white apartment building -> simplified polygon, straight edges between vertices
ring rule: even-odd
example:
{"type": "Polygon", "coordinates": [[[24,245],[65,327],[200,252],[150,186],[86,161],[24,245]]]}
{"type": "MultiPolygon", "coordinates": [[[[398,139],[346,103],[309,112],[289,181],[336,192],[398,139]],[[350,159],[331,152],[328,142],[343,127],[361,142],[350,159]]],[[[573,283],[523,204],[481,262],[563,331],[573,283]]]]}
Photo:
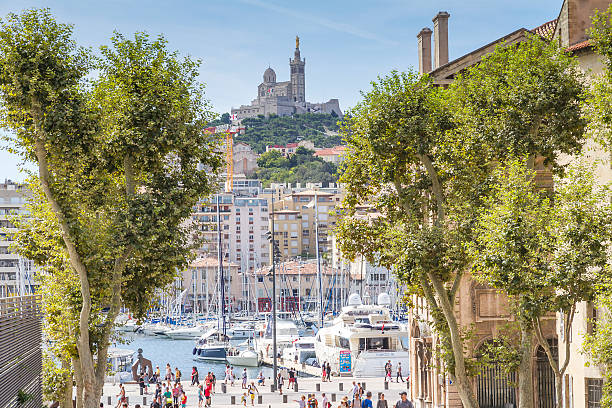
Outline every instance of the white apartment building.
{"type": "Polygon", "coordinates": [[[24,206],[28,190],[24,185],[7,180],[3,183],[0,183],[0,297],[17,296],[21,296],[33,293],[35,289],[34,274],[35,270],[33,262],[11,251],[10,246],[13,240],[13,235],[17,230],[12,222],[12,218],[24,212],[24,206]]]}

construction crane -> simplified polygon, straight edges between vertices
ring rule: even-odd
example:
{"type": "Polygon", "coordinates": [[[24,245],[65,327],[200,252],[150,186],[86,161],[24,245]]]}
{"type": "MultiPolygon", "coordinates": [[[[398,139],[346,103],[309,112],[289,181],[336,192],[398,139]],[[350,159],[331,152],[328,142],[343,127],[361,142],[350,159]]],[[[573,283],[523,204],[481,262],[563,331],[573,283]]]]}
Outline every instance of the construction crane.
{"type": "Polygon", "coordinates": [[[233,164],[233,135],[236,131],[232,132],[233,128],[229,128],[226,132],[226,177],[225,192],[229,193],[233,191],[233,171],[234,173],[233,164]]]}

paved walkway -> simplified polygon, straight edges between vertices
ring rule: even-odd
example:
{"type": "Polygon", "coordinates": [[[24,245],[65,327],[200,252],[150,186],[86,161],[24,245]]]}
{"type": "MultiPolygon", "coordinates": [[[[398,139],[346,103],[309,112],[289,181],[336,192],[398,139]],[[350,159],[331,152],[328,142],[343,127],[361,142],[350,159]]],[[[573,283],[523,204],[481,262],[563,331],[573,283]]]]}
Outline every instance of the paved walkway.
{"type": "MultiPolygon", "coordinates": [[[[352,388],[352,382],[365,383],[365,392],[370,391],[373,395],[372,399],[375,407],[378,399],[378,393],[384,393],[390,408],[399,398],[399,393],[407,389],[407,383],[389,383],[386,391],[383,378],[361,378],[355,379],[348,377],[334,377],[331,382],[320,383],[320,379],[312,378],[300,378],[298,392],[286,389],[287,381],[286,379],[282,397],[278,392],[272,393],[270,388],[271,380],[266,378],[265,386],[258,386],[259,394],[255,399],[255,407],[286,408],[294,408],[298,407],[296,400],[311,393],[315,394],[321,408],[321,394],[325,393],[334,408],[338,407],[342,398],[349,393],[352,388]],[[258,397],[261,397],[261,403],[258,403],[258,397]],[[284,395],[287,402],[284,402],[284,395]]],[[[216,392],[212,398],[212,407],[230,407],[241,404],[241,397],[246,390],[241,390],[241,383],[237,381],[233,387],[228,384],[226,393],[222,392],[222,381],[217,383],[216,392]],[[234,405],[232,403],[232,395],[234,399],[234,405]]],[[[130,408],[134,408],[135,404],[148,407],[151,402],[155,389],[149,389],[149,394],[140,395],[138,384],[124,384],[130,408]]],[[[108,397],[111,397],[111,407],[117,406],[118,384],[107,383],[104,387],[104,393],[102,400],[104,407],[108,407],[108,397]]],[[[197,388],[188,384],[183,386],[187,394],[187,407],[198,407],[197,388]]]]}

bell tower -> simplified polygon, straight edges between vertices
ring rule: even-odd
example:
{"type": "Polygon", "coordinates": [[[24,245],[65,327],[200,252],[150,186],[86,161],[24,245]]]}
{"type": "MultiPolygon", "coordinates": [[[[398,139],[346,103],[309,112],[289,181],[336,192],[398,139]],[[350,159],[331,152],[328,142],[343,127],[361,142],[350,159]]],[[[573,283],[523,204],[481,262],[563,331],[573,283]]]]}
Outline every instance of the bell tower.
{"type": "Polygon", "coordinates": [[[299,45],[299,38],[300,37],[296,36],[296,46],[294,54],[294,58],[289,60],[290,66],[290,79],[292,91],[292,95],[294,102],[305,102],[305,75],[304,71],[305,65],[305,59],[301,60],[299,45]]]}

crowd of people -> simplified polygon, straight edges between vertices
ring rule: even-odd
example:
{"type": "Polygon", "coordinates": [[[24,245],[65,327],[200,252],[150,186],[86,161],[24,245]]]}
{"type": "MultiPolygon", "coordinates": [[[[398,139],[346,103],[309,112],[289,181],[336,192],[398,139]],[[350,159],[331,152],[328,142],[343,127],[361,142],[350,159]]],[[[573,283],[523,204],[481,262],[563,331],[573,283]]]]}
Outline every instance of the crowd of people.
{"type": "MultiPolygon", "coordinates": [[[[139,375],[137,381],[141,389],[141,394],[149,394],[149,387],[154,387],[153,397],[149,408],[187,408],[187,394],[181,381],[183,377],[181,372],[176,366],[174,370],[167,364],[163,378],[158,365],[150,377],[144,372],[139,375]]],[[[217,379],[213,372],[208,372],[202,384],[197,367],[193,366],[191,376],[191,387],[197,387],[198,408],[211,407],[217,379]]],[[[353,381],[352,387],[339,403],[338,408],[374,408],[371,392],[364,390],[361,383],[353,381]]],[[[255,405],[255,395],[260,393],[254,381],[249,381],[247,370],[245,367],[241,373],[241,389],[245,391],[241,397],[241,404],[246,407],[250,403],[251,407],[255,405]]],[[[332,404],[325,393],[321,393],[320,402],[314,394],[302,395],[300,399],[294,401],[298,404],[298,408],[332,408],[332,404]]],[[[298,379],[297,372],[292,368],[288,370],[279,370],[277,378],[277,391],[282,395],[286,377],[288,377],[287,390],[297,385],[298,379]]],[[[224,385],[234,386],[237,378],[233,366],[225,365],[224,385]]],[[[116,408],[128,408],[125,387],[120,383],[117,396],[118,402],[116,408]]],[[[331,367],[328,361],[321,364],[321,382],[331,382],[331,367]]],[[[412,404],[407,398],[407,392],[401,392],[399,400],[391,408],[413,408],[412,404]]],[[[390,360],[384,366],[386,382],[392,382],[393,366],[390,360]]],[[[380,393],[375,408],[390,408],[384,394],[380,393]]],[[[401,363],[397,362],[395,382],[404,382],[401,363]]],[[[264,386],[266,379],[261,370],[256,378],[258,386],[264,386]]],[[[145,408],[136,403],[135,408],[145,408]]],[[[100,404],[101,408],[105,406],[100,404]]]]}

